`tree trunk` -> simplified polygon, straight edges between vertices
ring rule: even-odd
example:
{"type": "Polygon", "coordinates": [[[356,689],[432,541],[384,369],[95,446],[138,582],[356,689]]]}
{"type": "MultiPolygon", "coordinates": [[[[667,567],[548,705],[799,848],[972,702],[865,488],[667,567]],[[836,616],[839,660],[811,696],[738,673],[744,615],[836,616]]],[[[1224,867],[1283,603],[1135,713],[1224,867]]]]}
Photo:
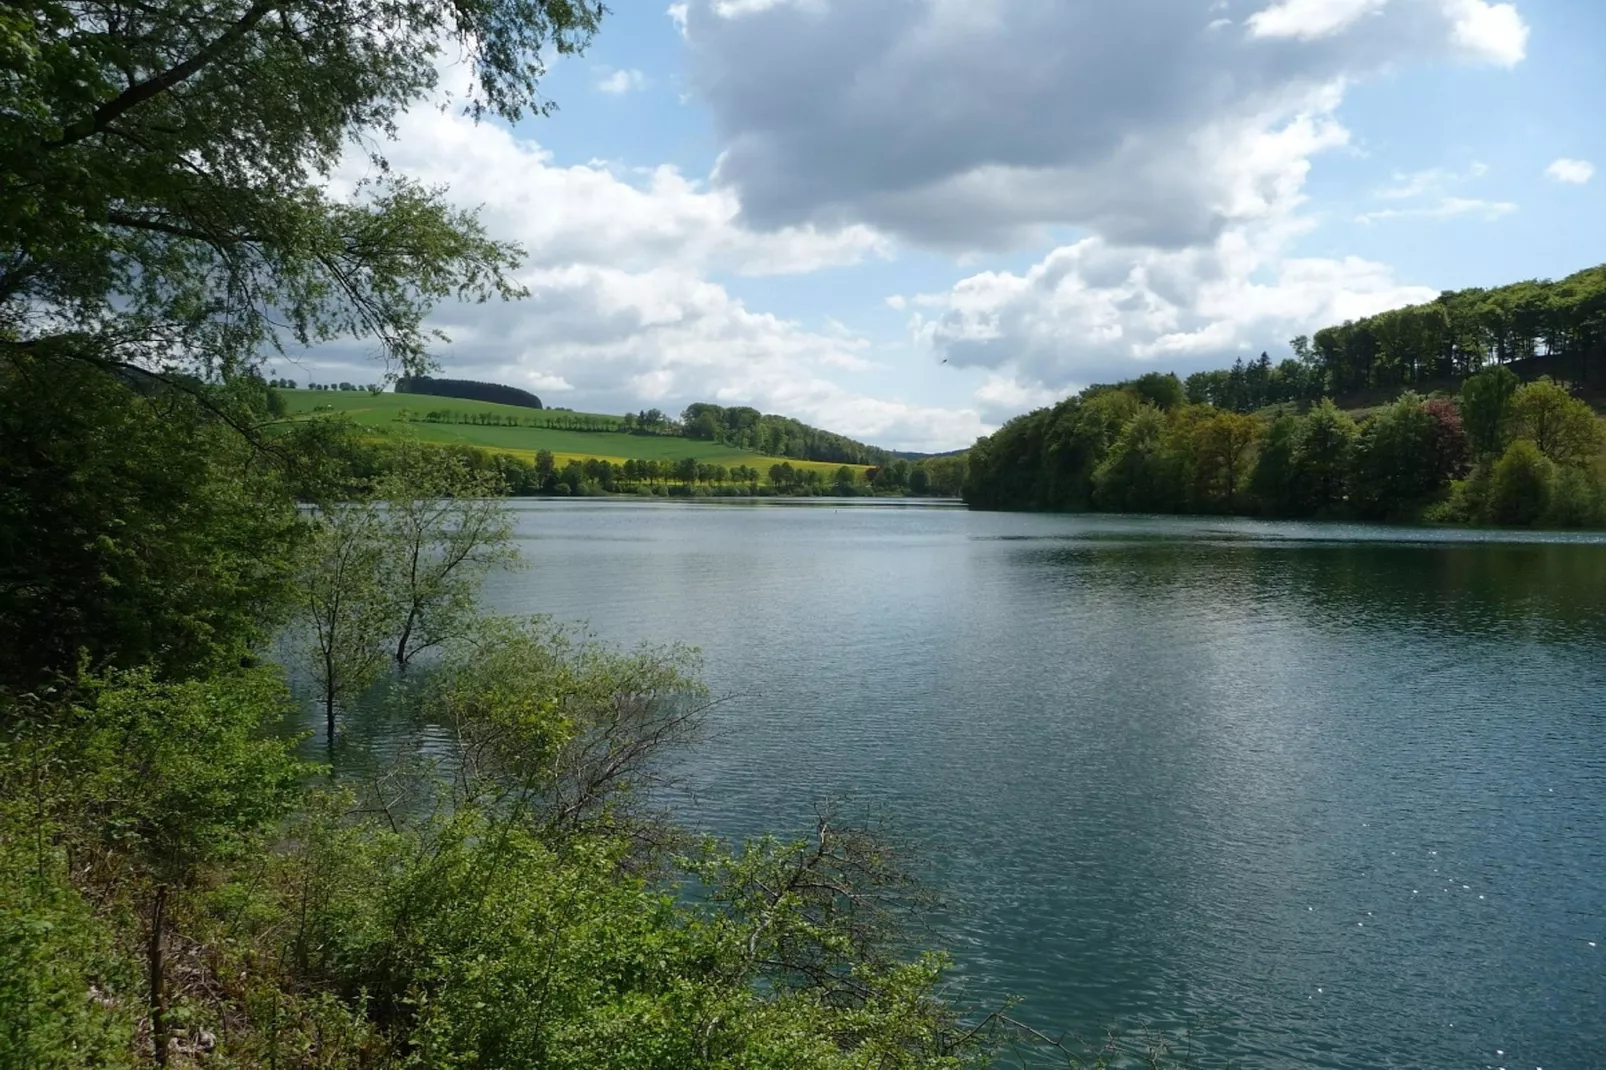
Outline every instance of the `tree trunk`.
{"type": "Polygon", "coordinates": [[[399,671],[404,673],[408,664],[407,646],[417,617],[417,610],[412,608],[409,612],[400,635],[395,654],[395,658],[399,671]]]}
{"type": "Polygon", "coordinates": [[[335,693],[332,685],[327,687],[324,700],[327,730],[326,741],[328,748],[333,750],[335,743],[336,728],[335,715],[335,693]]]}
{"type": "Polygon", "coordinates": [[[166,885],[158,885],[153,905],[148,950],[149,992],[152,1032],[153,1054],[158,1065],[166,1066],[168,1061],[168,1042],[165,1018],[165,997],[163,953],[163,942],[166,885]]]}

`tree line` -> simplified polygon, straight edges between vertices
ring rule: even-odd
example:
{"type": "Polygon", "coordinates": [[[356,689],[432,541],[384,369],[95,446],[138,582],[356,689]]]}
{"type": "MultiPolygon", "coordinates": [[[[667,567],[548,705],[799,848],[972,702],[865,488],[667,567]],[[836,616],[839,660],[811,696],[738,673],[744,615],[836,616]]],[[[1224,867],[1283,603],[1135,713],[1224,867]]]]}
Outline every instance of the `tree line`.
{"type": "Polygon", "coordinates": [[[920,462],[897,460],[888,465],[866,469],[843,465],[832,471],[780,461],[764,467],[746,464],[726,465],[694,459],[638,459],[570,458],[560,463],[552,450],[539,450],[531,457],[465,444],[425,444],[406,439],[370,439],[361,428],[337,415],[286,424],[304,429],[316,426],[321,450],[365,486],[396,478],[395,471],[416,472],[418,463],[408,459],[420,455],[444,467],[460,466],[467,472],[494,479],[503,492],[515,496],[579,496],[611,494],[654,496],[873,496],[960,497],[967,464],[963,456],[932,457],[920,462]]]}
{"type": "Polygon", "coordinates": [[[445,397],[537,409],[543,409],[541,398],[529,391],[502,384],[463,379],[439,378],[426,375],[409,375],[398,378],[394,388],[396,393],[445,397]]]}
{"type": "Polygon", "coordinates": [[[803,460],[858,465],[883,465],[898,459],[894,453],[781,416],[764,414],[748,406],[727,407],[706,403],[693,403],[682,412],[680,427],[685,437],[727,444],[769,455],[803,460]]]}
{"type": "Polygon", "coordinates": [[[1596,388],[1606,379],[1606,264],[1581,271],[1558,281],[1531,280],[1500,287],[1447,291],[1430,303],[1401,308],[1300,336],[1290,343],[1294,355],[1274,365],[1267,353],[1247,363],[1240,359],[1230,368],[1189,375],[1184,386],[1189,401],[1245,413],[1282,402],[1312,403],[1324,396],[1343,397],[1379,392],[1391,394],[1407,388],[1450,387],[1490,366],[1510,366],[1523,380],[1546,376],[1596,388]]]}
{"type": "Polygon", "coordinates": [[[1094,387],[1060,403],[1013,420],[971,449],[963,497],[973,508],[1224,514],[1587,527],[1606,525],[1606,476],[1601,465],[1606,426],[1588,404],[1548,377],[1523,384],[1509,368],[1498,364],[1469,377],[1455,396],[1407,393],[1357,420],[1325,398],[1302,413],[1290,405],[1248,414],[1192,401],[1176,376],[1153,373],[1119,385],[1094,387]]]}

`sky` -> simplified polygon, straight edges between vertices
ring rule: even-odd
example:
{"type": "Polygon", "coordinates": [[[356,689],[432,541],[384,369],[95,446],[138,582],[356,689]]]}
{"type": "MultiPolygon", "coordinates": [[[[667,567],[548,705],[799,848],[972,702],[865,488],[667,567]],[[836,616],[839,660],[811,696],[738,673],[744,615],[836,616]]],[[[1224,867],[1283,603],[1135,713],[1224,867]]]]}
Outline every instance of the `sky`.
{"type": "MultiPolygon", "coordinates": [[[[670,4],[617,0],[587,53],[553,59],[541,89],[557,110],[512,124],[473,121],[440,101],[414,108],[384,151],[394,170],[449,188],[452,201],[478,210],[490,232],[523,245],[525,301],[441,307],[440,374],[510,383],[577,411],[679,410],[693,401],[755,406],[890,448],[936,451],[965,447],[1011,417],[1098,383],[1158,370],[1184,374],[1268,352],[1279,360],[1295,335],[1460,288],[1563,276],[1606,259],[1606,125],[1598,117],[1606,92],[1606,3],[1593,0],[694,0],[670,4]]],[[[347,347],[279,361],[276,372],[303,380],[373,381],[376,367],[347,347]]],[[[332,180],[350,186],[368,167],[356,152],[332,180]]]]}

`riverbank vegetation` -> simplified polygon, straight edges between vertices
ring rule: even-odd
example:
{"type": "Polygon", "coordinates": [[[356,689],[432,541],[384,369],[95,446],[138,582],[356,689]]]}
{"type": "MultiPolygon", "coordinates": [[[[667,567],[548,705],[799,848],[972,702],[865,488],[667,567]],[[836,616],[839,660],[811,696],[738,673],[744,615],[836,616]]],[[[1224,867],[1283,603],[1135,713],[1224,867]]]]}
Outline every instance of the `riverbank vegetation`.
{"type": "Polygon", "coordinates": [[[1153,374],[1113,387],[1094,387],[1055,406],[1015,419],[971,450],[963,496],[975,508],[1220,514],[1573,527],[1606,526],[1606,474],[1602,467],[1606,428],[1588,404],[1548,377],[1522,384],[1510,369],[1498,364],[1469,377],[1455,396],[1404,394],[1356,419],[1325,398],[1302,412],[1291,403],[1248,413],[1193,402],[1176,376],[1153,374]]]}

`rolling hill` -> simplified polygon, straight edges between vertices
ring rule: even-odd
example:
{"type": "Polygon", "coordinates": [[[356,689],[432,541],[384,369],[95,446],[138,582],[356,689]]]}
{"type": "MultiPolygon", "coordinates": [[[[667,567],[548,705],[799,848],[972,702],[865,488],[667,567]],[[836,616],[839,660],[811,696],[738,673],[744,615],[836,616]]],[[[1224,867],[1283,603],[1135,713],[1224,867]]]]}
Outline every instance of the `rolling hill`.
{"type": "MultiPolygon", "coordinates": [[[[734,446],[679,436],[625,432],[619,416],[522,407],[444,397],[356,391],[280,389],[293,418],[338,412],[379,437],[407,433],[424,442],[469,445],[531,458],[541,450],[551,451],[559,463],[590,458],[618,463],[628,460],[680,460],[691,458],[707,464],[752,466],[764,470],[783,461],[798,469],[835,473],[840,464],[771,456],[734,446]]],[[[858,471],[866,466],[847,465],[858,471]]]]}

